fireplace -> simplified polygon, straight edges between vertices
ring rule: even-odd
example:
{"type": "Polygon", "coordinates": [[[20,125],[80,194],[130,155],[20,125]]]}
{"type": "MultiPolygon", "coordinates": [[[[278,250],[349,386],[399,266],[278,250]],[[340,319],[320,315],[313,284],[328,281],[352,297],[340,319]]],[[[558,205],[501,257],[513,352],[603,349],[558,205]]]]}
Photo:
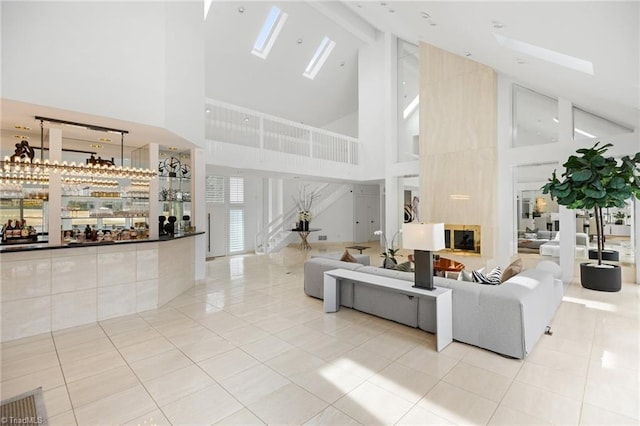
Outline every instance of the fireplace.
{"type": "Polygon", "coordinates": [[[445,251],[461,253],[480,254],[481,240],[480,225],[457,225],[445,224],[445,251]]]}

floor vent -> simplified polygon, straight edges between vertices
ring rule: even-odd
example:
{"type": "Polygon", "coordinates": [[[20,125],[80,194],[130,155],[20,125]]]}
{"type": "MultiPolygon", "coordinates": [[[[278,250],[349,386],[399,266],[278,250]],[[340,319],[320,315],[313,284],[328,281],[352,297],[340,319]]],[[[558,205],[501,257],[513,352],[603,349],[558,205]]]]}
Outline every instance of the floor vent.
{"type": "Polygon", "coordinates": [[[318,238],[319,241],[325,241],[327,240],[327,236],[325,235],[319,235],[318,238]]]}

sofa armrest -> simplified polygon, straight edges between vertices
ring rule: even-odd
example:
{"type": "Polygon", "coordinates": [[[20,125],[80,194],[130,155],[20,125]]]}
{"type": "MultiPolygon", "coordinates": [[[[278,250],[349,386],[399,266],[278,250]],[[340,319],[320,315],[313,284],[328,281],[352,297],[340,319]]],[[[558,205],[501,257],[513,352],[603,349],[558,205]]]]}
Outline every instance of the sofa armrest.
{"type": "MultiPolygon", "coordinates": [[[[324,299],[324,272],[333,269],[343,269],[354,270],[364,267],[359,263],[343,262],[338,260],[334,260],[326,258],[317,257],[306,261],[304,265],[304,292],[309,296],[321,299],[324,299]]],[[[353,302],[353,284],[341,285],[341,303],[345,306],[351,307],[353,302]]]]}

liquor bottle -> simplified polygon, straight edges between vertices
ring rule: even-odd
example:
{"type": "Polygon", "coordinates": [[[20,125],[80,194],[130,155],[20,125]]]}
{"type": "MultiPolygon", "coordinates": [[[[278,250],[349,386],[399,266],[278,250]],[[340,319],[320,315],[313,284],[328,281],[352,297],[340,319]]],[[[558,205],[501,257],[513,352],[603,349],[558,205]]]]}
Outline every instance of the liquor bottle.
{"type": "Polygon", "coordinates": [[[22,221],[21,233],[21,237],[23,238],[27,238],[29,235],[29,230],[25,220],[22,221]]]}

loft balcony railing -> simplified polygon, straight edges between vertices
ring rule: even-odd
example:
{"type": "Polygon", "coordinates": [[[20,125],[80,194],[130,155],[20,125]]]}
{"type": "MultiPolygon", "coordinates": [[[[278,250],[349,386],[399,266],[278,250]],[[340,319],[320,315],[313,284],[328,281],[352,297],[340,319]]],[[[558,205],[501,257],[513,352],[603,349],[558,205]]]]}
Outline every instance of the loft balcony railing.
{"type": "Polygon", "coordinates": [[[248,109],[207,98],[205,105],[205,138],[209,140],[239,145],[317,159],[358,166],[360,146],[358,139],[298,123],[248,109]]]}

